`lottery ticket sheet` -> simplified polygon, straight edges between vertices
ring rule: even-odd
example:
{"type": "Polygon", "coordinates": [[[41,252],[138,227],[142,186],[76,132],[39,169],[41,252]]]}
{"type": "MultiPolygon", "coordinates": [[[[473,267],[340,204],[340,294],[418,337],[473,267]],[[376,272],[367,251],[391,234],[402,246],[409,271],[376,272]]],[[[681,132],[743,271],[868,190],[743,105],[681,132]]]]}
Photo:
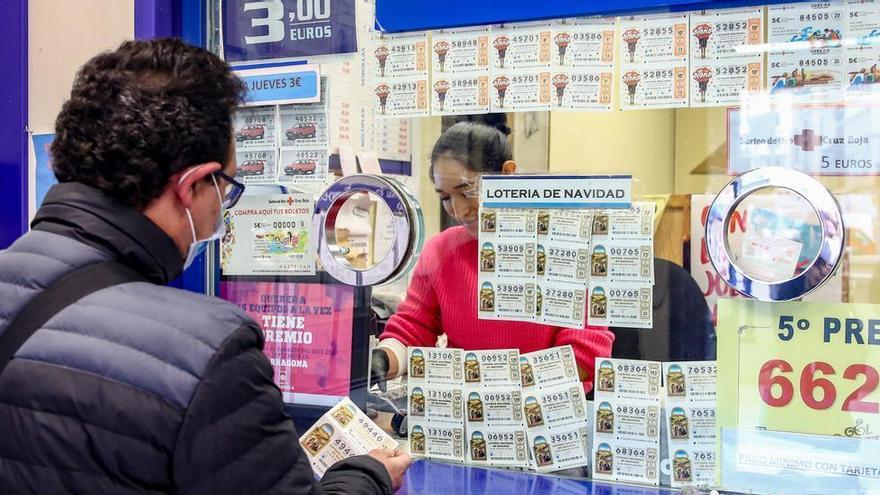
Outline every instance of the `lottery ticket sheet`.
{"type": "Polygon", "coordinates": [[[595,415],[593,432],[594,436],[592,454],[594,478],[651,485],[659,485],[660,461],[661,377],[661,362],[604,358],[596,360],[595,375],[595,415]]]}
{"type": "Polygon", "coordinates": [[[682,487],[686,485],[715,486],[715,472],[717,456],[716,427],[717,366],[715,361],[696,361],[694,362],[671,362],[663,363],[663,374],[665,378],[666,400],[663,419],[666,424],[667,455],[670,463],[671,485],[675,487],[682,487]]]}
{"type": "Polygon", "coordinates": [[[345,398],[319,419],[299,440],[316,474],[320,477],[335,463],[350,457],[366,454],[375,449],[396,449],[399,444],[378,426],[349,399],[345,398]]]}
{"type": "Polygon", "coordinates": [[[464,378],[463,353],[462,349],[409,347],[407,351],[408,426],[410,443],[410,451],[413,456],[431,458],[455,462],[465,462],[464,440],[465,430],[463,392],[464,378]]]}
{"type": "Polygon", "coordinates": [[[480,213],[480,227],[478,261],[479,271],[478,294],[478,314],[480,319],[497,319],[527,321],[534,321],[536,313],[536,273],[537,215],[535,210],[525,209],[482,209],[480,213]]]}

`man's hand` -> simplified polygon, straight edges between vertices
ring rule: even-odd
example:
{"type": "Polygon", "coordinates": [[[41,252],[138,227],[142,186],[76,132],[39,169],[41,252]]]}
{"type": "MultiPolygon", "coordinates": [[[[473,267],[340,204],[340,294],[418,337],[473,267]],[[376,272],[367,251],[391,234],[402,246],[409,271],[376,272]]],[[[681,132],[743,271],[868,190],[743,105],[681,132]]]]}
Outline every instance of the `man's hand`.
{"type": "Polygon", "coordinates": [[[401,486],[404,474],[411,464],[413,460],[409,455],[386,449],[376,449],[367,454],[376,459],[384,465],[391,477],[393,490],[397,490],[401,486]]]}

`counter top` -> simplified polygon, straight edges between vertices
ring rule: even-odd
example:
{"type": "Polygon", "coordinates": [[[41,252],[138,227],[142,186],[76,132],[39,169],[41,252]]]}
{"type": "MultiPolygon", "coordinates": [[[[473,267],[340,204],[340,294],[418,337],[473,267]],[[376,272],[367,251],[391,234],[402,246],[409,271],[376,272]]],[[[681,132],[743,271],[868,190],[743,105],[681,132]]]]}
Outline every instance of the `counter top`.
{"type": "Polygon", "coordinates": [[[530,473],[442,463],[428,460],[417,460],[410,468],[405,476],[404,484],[396,493],[400,495],[438,494],[445,495],[480,495],[484,494],[501,495],[622,495],[657,495],[677,493],[679,491],[666,488],[613,484],[584,479],[576,479],[530,473]]]}

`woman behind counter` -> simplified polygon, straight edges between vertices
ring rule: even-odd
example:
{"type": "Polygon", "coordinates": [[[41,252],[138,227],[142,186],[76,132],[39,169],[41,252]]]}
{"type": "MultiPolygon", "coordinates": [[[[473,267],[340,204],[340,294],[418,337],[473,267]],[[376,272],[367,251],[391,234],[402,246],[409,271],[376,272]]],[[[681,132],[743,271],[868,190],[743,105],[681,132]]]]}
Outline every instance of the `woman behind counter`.
{"type": "Polygon", "coordinates": [[[433,237],[426,244],[416,266],[406,297],[387,324],[372,358],[371,381],[384,389],[384,381],[405,373],[406,346],[435,347],[439,335],[446,333],[449,347],[470,350],[517,348],[522,353],[570,344],[574,350],[580,377],[587,392],[592,388],[594,358],[610,356],[614,336],[607,328],[587,326],[583,329],[571,329],[529,322],[479,320],[477,312],[479,176],[483,174],[513,174],[516,170],[508,140],[509,131],[504,114],[490,114],[477,121],[459,122],[444,132],[435,144],[431,156],[431,175],[445,211],[460,224],[433,237]]]}

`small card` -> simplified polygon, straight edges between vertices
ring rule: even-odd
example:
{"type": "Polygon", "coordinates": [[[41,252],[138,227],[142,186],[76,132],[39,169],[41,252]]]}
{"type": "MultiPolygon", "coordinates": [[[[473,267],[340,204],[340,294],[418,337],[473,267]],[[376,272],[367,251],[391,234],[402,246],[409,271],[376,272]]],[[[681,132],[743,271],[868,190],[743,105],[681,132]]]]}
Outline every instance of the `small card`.
{"type": "Polygon", "coordinates": [[[500,467],[529,467],[529,457],[526,434],[524,430],[520,427],[495,427],[482,429],[478,427],[468,428],[468,437],[467,462],[474,465],[490,465],[500,467]]]}
{"type": "Polygon", "coordinates": [[[590,286],[589,318],[591,324],[601,326],[627,327],[638,328],[651,328],[653,324],[653,283],[631,282],[605,283],[592,279],[590,286]]]}
{"type": "Polygon", "coordinates": [[[458,386],[442,385],[423,385],[410,387],[409,404],[409,416],[415,418],[423,418],[428,421],[443,421],[460,423],[463,417],[462,406],[462,391],[458,386]]]}
{"type": "Polygon", "coordinates": [[[530,445],[532,449],[532,455],[535,467],[538,472],[550,472],[589,465],[588,449],[589,429],[586,422],[577,424],[573,424],[558,428],[538,429],[529,430],[530,445]]]}
{"type": "Polygon", "coordinates": [[[670,450],[671,478],[671,487],[678,488],[688,485],[707,487],[716,487],[715,472],[717,458],[714,446],[685,446],[670,450]]]}
{"type": "Polygon", "coordinates": [[[714,401],[717,393],[717,361],[695,361],[693,362],[663,362],[663,373],[665,377],[667,402],[674,402],[688,400],[705,400],[714,401]]]}
{"type": "Polygon", "coordinates": [[[658,399],[650,400],[618,399],[610,399],[597,401],[595,423],[596,441],[602,441],[608,438],[615,439],[625,439],[658,442],[660,437],[660,403],[658,399]]]}
{"type": "Polygon", "coordinates": [[[611,398],[659,398],[661,375],[661,363],[653,361],[628,360],[608,358],[596,360],[595,378],[596,382],[596,398],[597,402],[602,399],[611,398]]]}
{"type": "Polygon", "coordinates": [[[653,485],[657,486],[659,482],[659,449],[656,445],[629,440],[609,440],[603,441],[595,440],[593,451],[593,479],[616,481],[653,485]]]}
{"type": "Polygon", "coordinates": [[[634,241],[609,239],[600,243],[593,241],[590,263],[590,270],[591,282],[633,282],[654,283],[653,262],[653,244],[650,240],[642,241],[634,241]]]}
{"type": "Polygon", "coordinates": [[[462,349],[408,347],[408,383],[422,383],[459,385],[463,384],[462,349]]]}
{"type": "Polygon", "coordinates": [[[470,385],[491,385],[514,386],[520,383],[519,352],[515,349],[504,349],[506,350],[465,351],[463,365],[465,384],[470,385]]]}
{"type": "Polygon", "coordinates": [[[423,457],[462,463],[465,459],[464,442],[464,426],[433,425],[411,418],[408,422],[408,436],[410,443],[410,453],[415,457],[423,457]]]}
{"type": "Polygon", "coordinates": [[[514,389],[502,387],[482,387],[467,393],[467,401],[465,405],[467,427],[470,432],[475,428],[482,428],[500,426],[514,426],[521,429],[523,421],[523,404],[522,393],[517,385],[514,389]]]}
{"type": "Polygon", "coordinates": [[[609,240],[641,240],[652,241],[654,232],[653,223],[656,207],[655,203],[646,202],[644,203],[634,203],[632,208],[617,210],[599,210],[593,215],[592,234],[593,243],[605,242],[609,240]]]}
{"type": "Polygon", "coordinates": [[[702,445],[714,448],[716,439],[716,408],[713,402],[689,402],[667,408],[667,423],[670,445],[702,445]]]}
{"type": "Polygon", "coordinates": [[[547,388],[562,384],[578,383],[579,379],[573,350],[571,345],[567,345],[520,355],[520,369],[524,393],[533,393],[534,387],[547,388]]]}
{"type": "Polygon", "coordinates": [[[574,423],[584,423],[588,421],[587,406],[582,386],[579,382],[571,385],[560,385],[544,388],[537,391],[526,393],[523,405],[527,427],[531,429],[536,428],[552,428],[561,427],[574,423]]]}

